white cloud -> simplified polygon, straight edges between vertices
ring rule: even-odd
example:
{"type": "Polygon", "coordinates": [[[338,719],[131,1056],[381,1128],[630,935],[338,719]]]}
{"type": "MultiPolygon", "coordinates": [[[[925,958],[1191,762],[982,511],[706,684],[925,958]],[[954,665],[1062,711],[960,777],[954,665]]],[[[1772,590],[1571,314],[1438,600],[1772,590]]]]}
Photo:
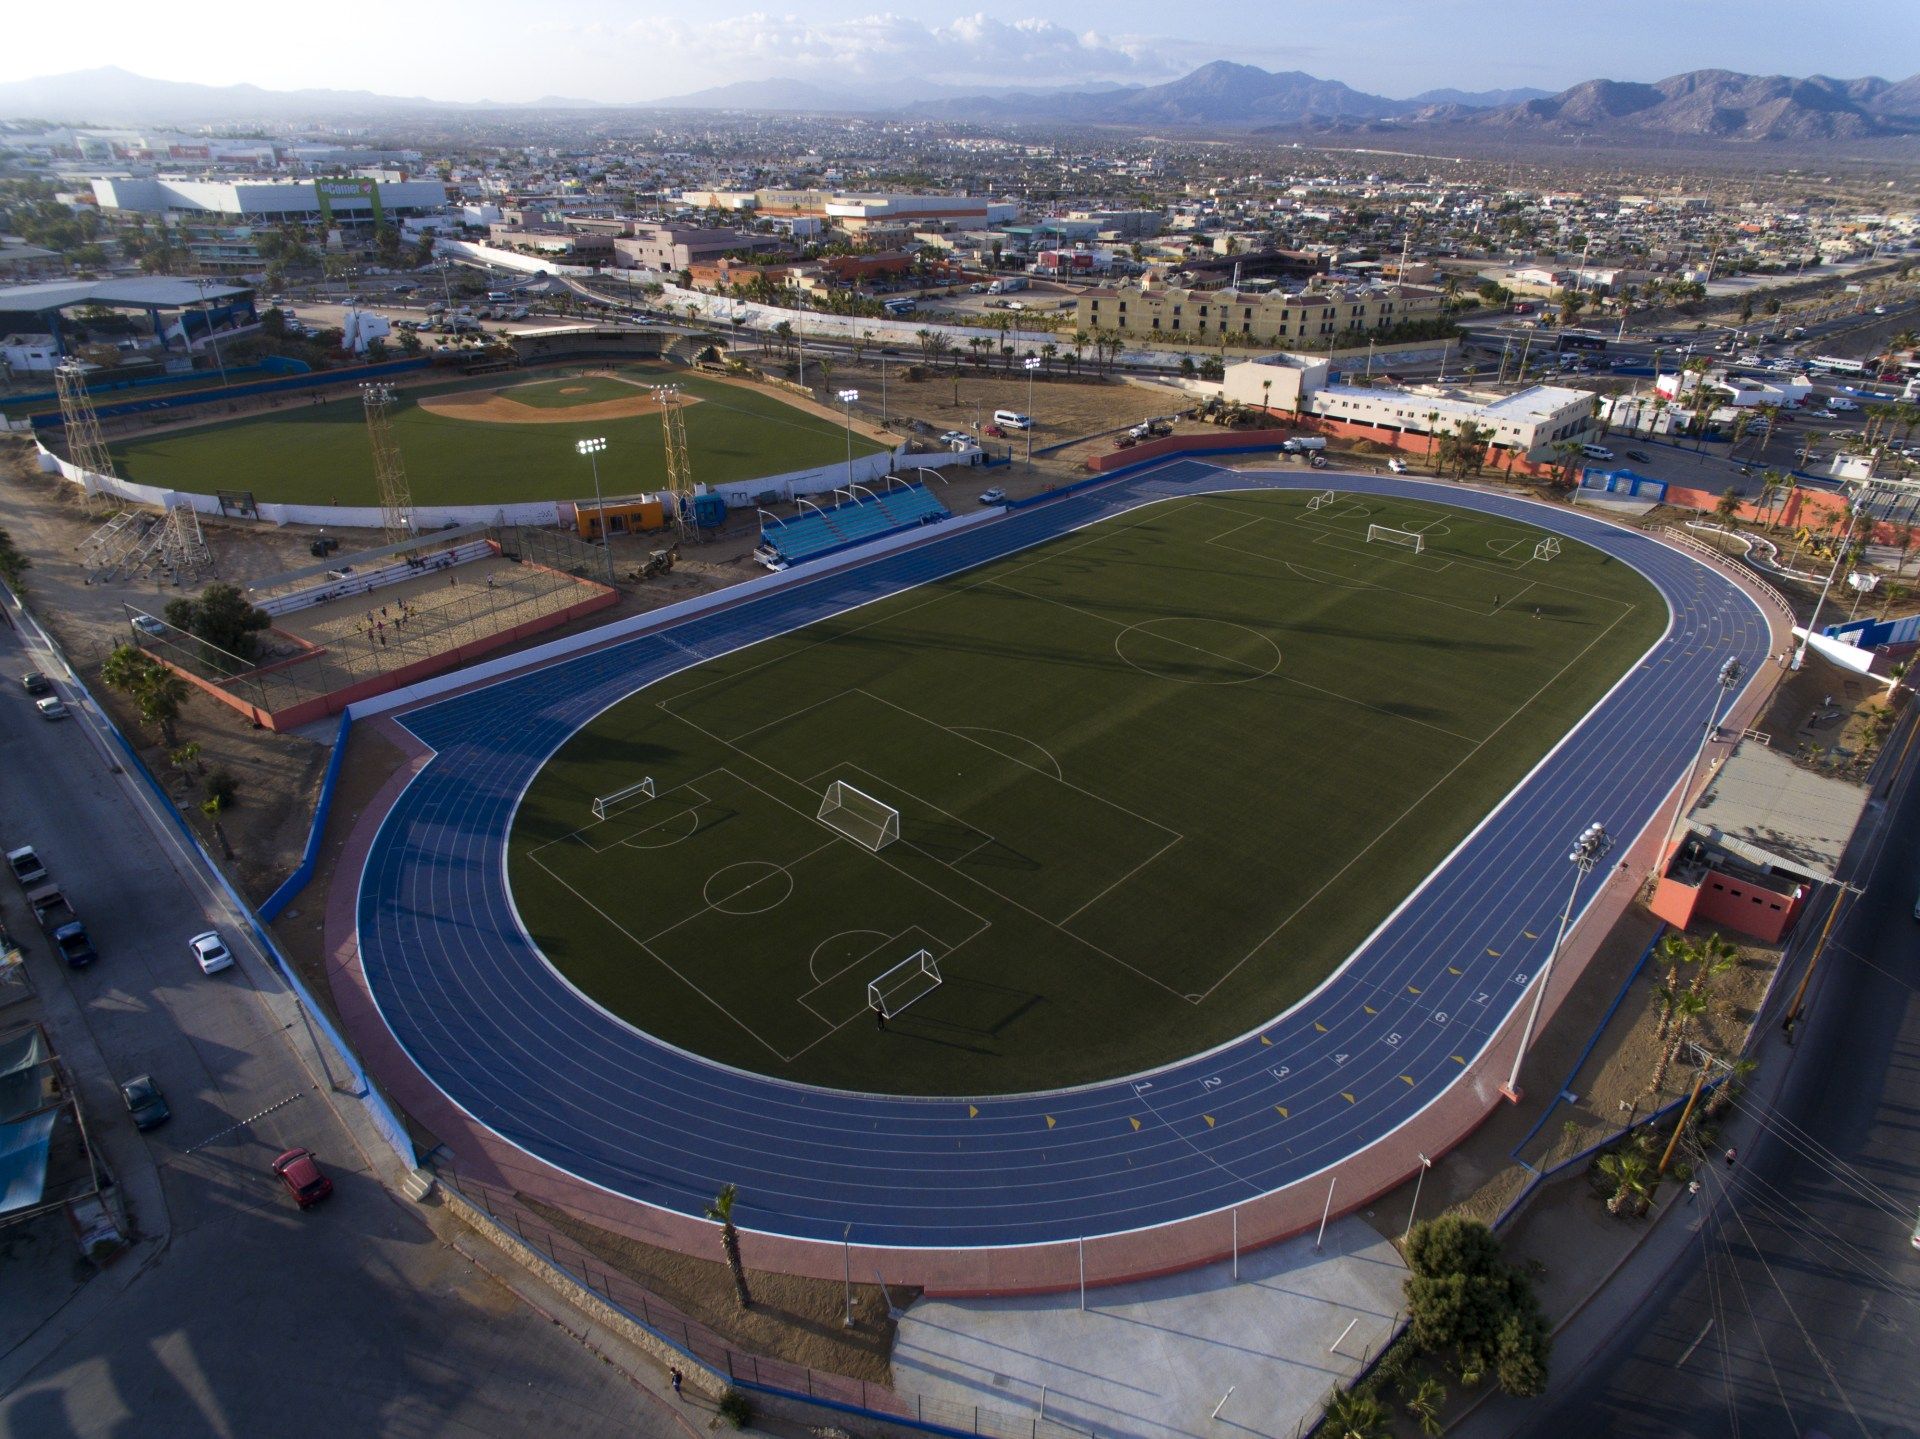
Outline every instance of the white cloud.
{"type": "MultiPolygon", "coordinates": [[[[936,24],[888,12],[827,21],[803,15],[759,12],[699,22],[671,19],[637,21],[626,27],[629,40],[644,46],[654,76],[702,77],[702,83],[789,76],[818,82],[876,80],[910,84],[916,78],[938,83],[1031,84],[1065,85],[1083,81],[1157,82],[1185,72],[1194,62],[1195,48],[1188,41],[1139,36],[1108,36],[1092,30],[1078,32],[1041,17],[1005,20],[979,12],[936,24]]],[[[667,79],[661,93],[690,87],[667,79]]]]}

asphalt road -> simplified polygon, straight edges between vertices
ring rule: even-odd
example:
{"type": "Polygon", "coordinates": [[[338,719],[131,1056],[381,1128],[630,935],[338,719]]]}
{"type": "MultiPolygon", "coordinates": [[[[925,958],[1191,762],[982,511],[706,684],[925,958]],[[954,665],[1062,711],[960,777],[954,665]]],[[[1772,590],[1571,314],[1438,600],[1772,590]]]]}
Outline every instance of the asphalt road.
{"type": "Polygon", "coordinates": [[[1920,1112],[1920,971],[1916,970],[1915,890],[1920,887],[1920,792],[1908,789],[1864,880],[1865,892],[1841,917],[1779,1102],[1757,1115],[1761,1133],[1743,1143],[1735,1167],[1710,1157],[1698,1213],[1673,1216],[1693,1232],[1663,1274],[1638,1261],[1578,1322],[1614,1331],[1590,1362],[1515,1425],[1474,1423],[1462,1432],[1578,1439],[1582,1436],[1899,1436],[1920,1433],[1920,1369],[1911,1358],[1920,1339],[1920,1255],[1908,1241],[1920,1195],[1920,1165],[1914,1158],[1914,1116],[1920,1112]]]}
{"type": "Polygon", "coordinates": [[[256,1435],[292,1430],[361,1435],[673,1434],[687,1432],[663,1405],[556,1329],[434,1234],[417,1210],[382,1189],[252,982],[266,970],[256,954],[219,976],[203,977],[187,955],[185,938],[216,923],[233,943],[243,936],[202,884],[166,852],[79,722],[40,720],[17,681],[29,663],[15,631],[0,626],[0,831],[10,844],[33,842],[91,930],[102,958],[74,974],[55,964],[37,935],[28,941],[36,988],[67,986],[111,1073],[75,1072],[89,1117],[121,1151],[144,1142],[158,1167],[166,1215],[139,1215],[144,1230],[171,1229],[167,1249],[115,1296],[124,1277],[109,1269],[64,1306],[0,1259],[0,1293],[9,1307],[39,1304],[49,1311],[18,1346],[0,1356],[0,1435],[52,1439],[74,1436],[256,1435]],[[296,1143],[314,1148],[338,1185],[333,1199],[302,1215],[268,1172],[273,1156],[296,1143]],[[161,1082],[175,1117],[143,1140],[134,1136],[113,1083],[145,1070],[161,1082]]]}

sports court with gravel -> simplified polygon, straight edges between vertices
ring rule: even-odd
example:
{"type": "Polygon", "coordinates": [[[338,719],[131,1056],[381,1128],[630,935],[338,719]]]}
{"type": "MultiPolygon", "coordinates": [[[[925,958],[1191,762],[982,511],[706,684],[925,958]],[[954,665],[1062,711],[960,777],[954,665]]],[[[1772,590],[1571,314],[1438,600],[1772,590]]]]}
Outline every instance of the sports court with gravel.
{"type": "MultiPolygon", "coordinates": [[[[666,486],[662,423],[651,387],[671,383],[681,388],[688,450],[697,483],[724,484],[826,465],[847,457],[845,425],[762,388],[662,364],[625,364],[475,377],[396,388],[391,419],[416,504],[500,504],[593,495],[593,474],[574,448],[574,439],[599,435],[609,441],[598,461],[601,490],[608,495],[654,492],[666,486]]],[[[249,489],[259,502],[358,505],[378,503],[363,407],[358,396],[319,403],[297,394],[280,409],[231,421],[184,427],[114,442],[110,448],[118,475],[133,482],[190,492],[249,489]]],[[[853,454],[861,457],[884,448],[854,429],[853,454]]]]}
{"type": "Polygon", "coordinates": [[[517,912],[549,960],[590,999],[662,1040],[725,1063],[794,1081],[894,1094],[994,1094],[1049,1089],[1135,1073],[1229,1041],[1313,991],[1663,631],[1668,608],[1641,575],[1602,552],[1506,518],[1403,497],[1289,492],[1209,494],[1162,503],[687,669],[610,707],[558,749],[523,797],[509,847],[517,912]],[[822,808],[829,794],[852,794],[855,813],[822,808]],[[874,1044],[879,998],[889,1042],[874,1044]]]}

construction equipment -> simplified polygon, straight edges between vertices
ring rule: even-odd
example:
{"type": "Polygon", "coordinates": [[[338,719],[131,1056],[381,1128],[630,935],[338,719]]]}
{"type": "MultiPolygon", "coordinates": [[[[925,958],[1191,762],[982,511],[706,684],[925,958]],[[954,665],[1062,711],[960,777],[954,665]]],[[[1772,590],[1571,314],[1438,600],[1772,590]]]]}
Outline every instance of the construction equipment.
{"type": "Polygon", "coordinates": [[[410,537],[412,501],[399,447],[392,430],[390,412],[393,399],[392,386],[380,383],[362,384],[363,404],[372,449],[384,529],[389,543],[398,543],[410,537]]]}
{"type": "Polygon", "coordinates": [[[642,568],[632,572],[629,578],[634,581],[643,581],[655,576],[670,573],[679,557],[679,549],[677,543],[669,548],[653,550],[642,568]]]}

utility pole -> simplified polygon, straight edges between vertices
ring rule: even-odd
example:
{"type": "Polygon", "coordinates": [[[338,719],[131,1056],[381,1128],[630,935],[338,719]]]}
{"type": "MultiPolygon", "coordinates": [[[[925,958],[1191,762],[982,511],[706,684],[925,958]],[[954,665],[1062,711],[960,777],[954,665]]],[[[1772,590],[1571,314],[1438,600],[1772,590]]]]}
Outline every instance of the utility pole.
{"type": "Polygon", "coordinates": [[[1517,1082],[1551,978],[1551,973],[1571,921],[1580,883],[1592,870],[1611,847],[1612,841],[1604,827],[1596,822],[1588,826],[1577,838],[1567,858],[1574,866],[1575,874],[1567,905],[1561,917],[1555,940],[1537,981],[1538,986],[1507,1083],[1501,1088],[1500,1093],[1517,1104],[1523,1096],[1517,1082]]]}
{"type": "Polygon", "coordinates": [[[1833,563],[1819,593],[1813,613],[1802,633],[1802,638],[1790,668],[1797,672],[1801,667],[1825,601],[1840,565],[1850,550],[1854,530],[1859,518],[1861,507],[1858,503],[1849,503],[1850,515],[1847,530],[1836,552],[1833,563]]]}

